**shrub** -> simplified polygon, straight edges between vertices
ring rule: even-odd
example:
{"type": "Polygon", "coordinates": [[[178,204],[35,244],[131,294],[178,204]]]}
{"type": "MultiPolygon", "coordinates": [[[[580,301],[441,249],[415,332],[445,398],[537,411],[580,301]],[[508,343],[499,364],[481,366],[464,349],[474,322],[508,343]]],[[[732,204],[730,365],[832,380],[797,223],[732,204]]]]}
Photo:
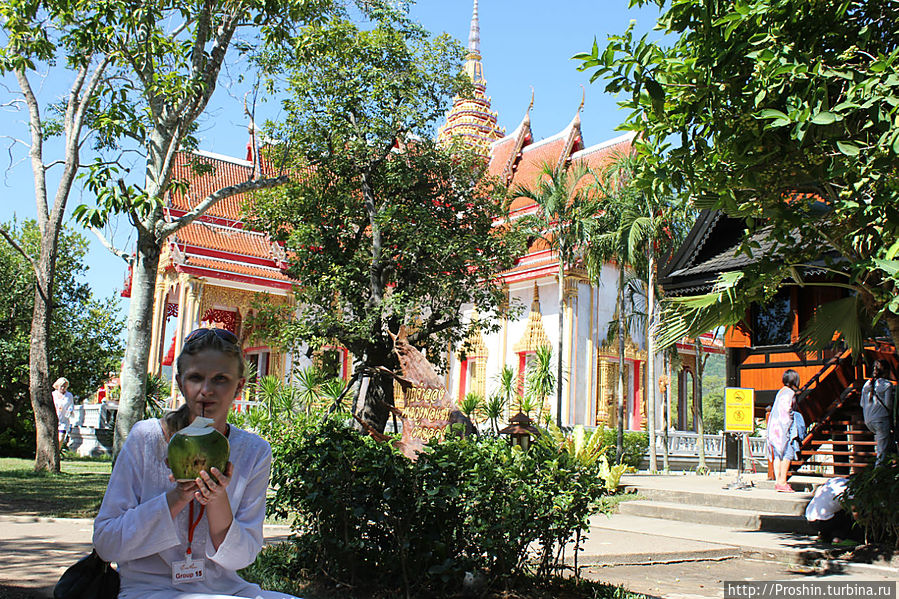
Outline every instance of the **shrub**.
{"type": "Polygon", "coordinates": [[[334,418],[316,426],[288,425],[276,430],[273,446],[274,458],[272,482],[277,491],[269,506],[272,515],[294,519],[296,554],[289,571],[323,573],[329,578],[356,586],[403,587],[407,593],[447,593],[459,588],[467,572],[483,577],[492,585],[529,571],[545,578],[559,569],[561,547],[586,526],[604,491],[597,464],[584,465],[567,453],[541,444],[524,453],[493,437],[452,438],[430,446],[413,463],[390,446],[361,435],[334,418]]]}
{"type": "Polygon", "coordinates": [[[852,512],[857,522],[865,531],[866,541],[874,543],[889,543],[899,547],[899,512],[896,508],[896,499],[899,495],[899,455],[890,457],[879,467],[870,466],[851,476],[843,500],[844,508],[852,512]]]}
{"type": "MultiPolygon", "coordinates": [[[[620,463],[636,468],[638,468],[641,461],[648,448],[648,436],[646,432],[632,431],[625,431],[623,438],[623,455],[620,463]]],[[[613,428],[604,429],[604,447],[609,447],[606,453],[613,459],[615,455],[615,450],[617,443],[617,430],[613,428]]]]}

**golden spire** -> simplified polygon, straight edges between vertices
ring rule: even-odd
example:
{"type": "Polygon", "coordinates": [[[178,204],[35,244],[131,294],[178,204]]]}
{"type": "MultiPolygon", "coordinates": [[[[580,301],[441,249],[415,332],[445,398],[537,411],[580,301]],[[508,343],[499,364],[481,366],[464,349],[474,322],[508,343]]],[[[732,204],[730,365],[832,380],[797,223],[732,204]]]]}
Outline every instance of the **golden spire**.
{"type": "Polygon", "coordinates": [[[480,51],[480,33],[478,7],[478,0],[474,0],[474,5],[468,40],[468,51],[463,69],[473,83],[473,97],[464,98],[457,96],[454,100],[453,105],[447,116],[445,124],[438,129],[438,142],[445,143],[454,137],[459,136],[467,143],[474,145],[486,156],[489,152],[489,145],[504,136],[504,131],[497,126],[497,114],[490,109],[490,99],[486,94],[486,81],[483,76],[480,51]]]}

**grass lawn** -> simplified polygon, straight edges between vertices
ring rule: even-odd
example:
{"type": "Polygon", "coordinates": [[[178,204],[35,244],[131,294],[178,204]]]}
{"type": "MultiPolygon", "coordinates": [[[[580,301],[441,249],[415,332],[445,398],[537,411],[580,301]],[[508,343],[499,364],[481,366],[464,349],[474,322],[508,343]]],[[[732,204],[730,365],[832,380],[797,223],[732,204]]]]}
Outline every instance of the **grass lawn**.
{"type": "Polygon", "coordinates": [[[14,458],[0,458],[0,513],[51,517],[92,518],[96,515],[105,492],[111,469],[111,461],[62,459],[60,474],[37,473],[33,470],[33,460],[14,458]]]}

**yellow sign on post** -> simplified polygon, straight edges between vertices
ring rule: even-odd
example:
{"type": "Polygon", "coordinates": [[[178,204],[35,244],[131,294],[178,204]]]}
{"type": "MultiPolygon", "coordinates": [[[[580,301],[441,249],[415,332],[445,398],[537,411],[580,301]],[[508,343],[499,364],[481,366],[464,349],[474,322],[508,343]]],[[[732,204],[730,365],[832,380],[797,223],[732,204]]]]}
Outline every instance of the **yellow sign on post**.
{"type": "Polygon", "coordinates": [[[727,387],[725,390],[725,432],[746,432],[751,433],[753,429],[754,401],[754,389],[748,388],[727,387]]]}

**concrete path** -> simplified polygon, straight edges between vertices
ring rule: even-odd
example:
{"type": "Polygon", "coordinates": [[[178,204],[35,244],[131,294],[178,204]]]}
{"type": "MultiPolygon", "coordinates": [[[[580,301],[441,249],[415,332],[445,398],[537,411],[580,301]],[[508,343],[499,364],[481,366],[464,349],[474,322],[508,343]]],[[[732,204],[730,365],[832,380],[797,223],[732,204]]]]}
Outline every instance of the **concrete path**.
{"type": "MultiPolygon", "coordinates": [[[[92,519],[57,519],[22,516],[0,515],[0,599],[27,599],[52,597],[53,587],[66,568],[91,551],[92,519]]],[[[264,526],[265,542],[272,543],[286,540],[290,532],[287,526],[264,526]]]]}

